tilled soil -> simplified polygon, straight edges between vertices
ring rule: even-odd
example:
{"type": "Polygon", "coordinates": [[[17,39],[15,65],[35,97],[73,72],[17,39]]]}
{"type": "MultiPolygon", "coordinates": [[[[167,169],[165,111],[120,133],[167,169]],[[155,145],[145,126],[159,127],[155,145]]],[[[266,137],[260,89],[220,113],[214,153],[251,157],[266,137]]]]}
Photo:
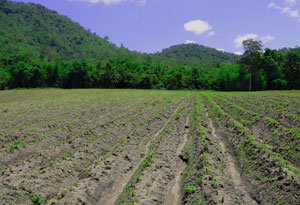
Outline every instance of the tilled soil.
{"type": "Polygon", "coordinates": [[[172,187],[172,182],[178,174],[177,171],[182,169],[181,159],[179,158],[179,154],[185,142],[186,129],[186,125],[188,122],[188,115],[190,111],[190,106],[191,104],[189,100],[180,112],[176,117],[174,121],[170,123],[170,127],[164,134],[160,142],[153,160],[150,167],[144,171],[139,181],[136,185],[136,188],[134,196],[138,204],[159,204],[163,203],[168,192],[172,187]]]}
{"type": "Polygon", "coordinates": [[[268,94],[264,100],[265,93],[245,96],[251,102],[261,101],[252,106],[243,104],[244,99],[240,100],[241,95],[211,93],[203,92],[116,90],[96,90],[49,90],[0,92],[0,204],[89,204],[94,205],[127,204],[163,204],[168,205],[191,204],[300,204],[300,163],[299,134],[297,105],[299,96],[295,94],[286,95],[281,93],[268,94]],[[266,109],[260,118],[255,112],[261,110],[264,105],[266,109]]]}

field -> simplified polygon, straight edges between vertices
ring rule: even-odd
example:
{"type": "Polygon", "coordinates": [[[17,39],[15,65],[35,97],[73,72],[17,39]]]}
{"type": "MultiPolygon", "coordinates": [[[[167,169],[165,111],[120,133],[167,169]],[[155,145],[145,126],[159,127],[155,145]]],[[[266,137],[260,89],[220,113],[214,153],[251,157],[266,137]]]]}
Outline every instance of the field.
{"type": "Polygon", "coordinates": [[[0,204],[151,204],[300,204],[300,91],[291,91],[253,92],[249,93],[235,92],[163,91],[137,90],[112,90],[90,89],[85,90],[35,89],[23,90],[0,91],[0,204]]]}

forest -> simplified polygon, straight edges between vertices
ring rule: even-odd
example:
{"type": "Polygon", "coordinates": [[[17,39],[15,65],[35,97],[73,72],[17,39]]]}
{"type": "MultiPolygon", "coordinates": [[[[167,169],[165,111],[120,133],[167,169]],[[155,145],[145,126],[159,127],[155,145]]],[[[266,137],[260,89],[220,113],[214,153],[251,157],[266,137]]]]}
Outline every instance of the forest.
{"type": "Polygon", "coordinates": [[[0,2],[0,46],[0,89],[48,87],[71,88],[127,88],[150,89],[190,89],[236,91],[249,90],[249,81],[251,77],[252,90],[263,90],[300,89],[300,48],[287,48],[279,50],[274,50],[267,48],[257,50],[254,56],[248,55],[246,51],[241,57],[234,54],[220,51],[196,44],[184,44],[173,46],[153,54],[147,54],[129,50],[122,45],[119,47],[109,42],[109,37],[101,38],[72,21],[68,18],[46,8],[40,5],[19,3],[15,3],[5,0],[0,2]],[[249,58],[254,59],[255,64],[249,64],[249,58]]]}

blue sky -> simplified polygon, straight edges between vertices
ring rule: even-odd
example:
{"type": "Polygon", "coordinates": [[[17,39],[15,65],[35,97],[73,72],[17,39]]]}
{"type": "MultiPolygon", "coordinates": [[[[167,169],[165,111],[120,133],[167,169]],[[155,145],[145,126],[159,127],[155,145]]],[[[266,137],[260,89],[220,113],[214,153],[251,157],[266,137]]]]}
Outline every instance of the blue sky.
{"type": "Polygon", "coordinates": [[[38,3],[69,17],[84,27],[98,34],[100,37],[109,36],[111,42],[119,46],[122,43],[131,50],[146,52],[156,52],[175,44],[188,43],[192,42],[230,52],[242,52],[241,42],[248,38],[252,38],[263,41],[265,46],[271,48],[294,47],[299,45],[300,23],[300,0],[184,0],[16,0],[18,1],[38,3]]]}

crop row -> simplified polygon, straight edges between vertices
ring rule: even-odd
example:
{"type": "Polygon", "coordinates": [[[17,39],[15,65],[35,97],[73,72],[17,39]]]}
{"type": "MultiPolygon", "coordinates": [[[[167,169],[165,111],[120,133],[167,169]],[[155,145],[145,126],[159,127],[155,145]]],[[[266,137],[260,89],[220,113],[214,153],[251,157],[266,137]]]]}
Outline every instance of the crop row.
{"type": "MultiPolygon", "coordinates": [[[[147,169],[147,168],[151,166],[155,158],[158,157],[159,151],[163,144],[162,142],[164,138],[165,139],[169,141],[172,139],[168,138],[167,137],[169,132],[174,129],[175,123],[179,118],[178,117],[184,109],[188,109],[188,105],[191,99],[190,98],[192,97],[188,97],[182,102],[174,112],[169,122],[166,123],[162,131],[156,135],[154,139],[152,139],[150,145],[149,143],[148,151],[145,156],[142,160],[137,168],[132,175],[130,179],[117,201],[116,204],[128,204],[132,203],[133,204],[138,203],[138,199],[134,196],[136,196],[137,189],[147,169]]],[[[181,120],[185,120],[185,119],[181,117],[181,120]]],[[[162,158],[161,156],[160,159],[162,158]]]]}
{"type": "Polygon", "coordinates": [[[283,156],[283,158],[289,160],[297,166],[299,166],[300,160],[300,135],[298,129],[291,126],[287,127],[276,120],[270,117],[259,114],[252,111],[246,110],[242,108],[234,103],[218,96],[213,96],[214,101],[230,114],[233,118],[249,128],[249,132],[255,135],[261,141],[269,145],[273,151],[277,152],[283,156]]]}
{"type": "MultiPolygon", "coordinates": [[[[131,123],[133,122],[134,126],[130,126],[128,132],[124,132],[123,124],[128,127],[127,123],[125,124],[121,123],[118,127],[122,129],[122,135],[114,137],[110,135],[115,131],[111,130],[109,131],[108,136],[111,136],[110,140],[114,140],[107,143],[111,145],[111,147],[106,149],[106,152],[94,159],[90,166],[86,166],[84,173],[85,177],[81,177],[76,183],[75,187],[70,186],[59,191],[57,195],[50,200],[57,200],[61,198],[59,194],[63,192],[68,195],[66,198],[74,198],[78,197],[77,191],[81,190],[81,188],[89,184],[88,190],[80,195],[90,194],[94,192],[91,183],[95,183],[95,187],[98,180],[103,182],[109,178],[108,176],[104,175],[98,176],[99,172],[97,171],[100,170],[100,174],[103,170],[107,170],[111,173],[106,174],[112,174],[115,172],[123,172],[118,169],[123,169],[126,167],[120,166],[126,158],[127,159],[129,155],[132,162],[134,158],[128,152],[124,159],[120,159],[118,152],[123,152],[122,149],[126,150],[128,146],[139,146],[141,140],[147,141],[147,136],[152,133],[146,134],[145,131],[147,127],[160,122],[159,118],[166,114],[170,108],[178,103],[178,99],[173,99],[173,100],[162,106],[157,106],[158,109],[153,109],[149,114],[147,118],[139,118],[139,121],[135,123],[132,118],[127,121],[131,123]],[[119,161],[114,169],[110,168],[108,170],[108,166],[114,166],[109,164],[113,161],[119,161]],[[97,178],[97,181],[91,180],[97,178]],[[109,159],[111,158],[117,158],[115,159],[109,159]]],[[[95,144],[94,146],[92,145],[86,148],[86,150],[90,150],[99,149],[99,145],[95,144]]],[[[130,151],[135,153],[134,156],[139,156],[137,152],[139,148],[134,148],[130,151]]],[[[125,160],[125,162],[129,163],[125,160]]]]}
{"type": "MultiPolygon", "coordinates": [[[[78,174],[73,173],[80,173],[83,171],[88,170],[88,163],[93,163],[100,158],[99,154],[103,156],[107,154],[111,142],[107,142],[103,141],[106,135],[113,137],[114,129],[120,129],[126,133],[123,127],[126,127],[129,122],[132,123],[139,122],[141,115],[148,113],[152,116],[152,109],[161,111],[161,105],[166,104],[162,107],[168,107],[172,101],[169,101],[167,97],[164,101],[148,106],[148,111],[142,107],[131,114],[135,117],[128,117],[127,114],[114,123],[118,122],[118,124],[112,124],[108,122],[109,126],[104,126],[107,131],[103,131],[103,126],[96,127],[101,130],[91,130],[82,134],[75,138],[70,138],[62,143],[54,145],[49,147],[61,147],[62,152],[59,152],[54,156],[45,161],[49,152],[58,152],[54,149],[52,151],[48,149],[44,151],[36,156],[26,157],[25,161],[16,166],[16,168],[10,167],[8,172],[5,175],[12,171],[9,175],[13,175],[8,178],[14,178],[14,182],[9,183],[10,185],[14,183],[20,187],[34,193],[38,190],[44,190],[47,192],[45,188],[41,188],[44,186],[43,181],[48,179],[49,183],[49,174],[56,175],[53,180],[61,181],[60,177],[67,175],[73,175],[74,180],[78,174]],[[35,181],[36,185],[33,188],[31,181],[35,181]],[[28,178],[26,170],[29,170],[30,177],[28,178]],[[97,152],[93,152],[90,148],[97,149],[97,152]],[[68,171],[63,174],[60,171],[69,170],[73,171],[68,171]],[[100,148],[103,147],[103,149],[98,149],[100,144],[100,148]],[[81,162],[83,167],[79,166],[81,162]],[[24,167],[20,170],[18,167],[24,167]],[[62,169],[59,167],[66,167],[62,169]],[[17,173],[21,171],[20,175],[17,173]],[[41,169],[37,168],[41,166],[41,169]],[[69,142],[71,143],[69,147],[69,142]]],[[[67,183],[71,185],[73,180],[67,177],[64,181],[71,181],[67,183]]],[[[133,126],[128,126],[128,134],[133,126]]],[[[50,192],[48,191],[47,195],[51,196],[50,192]]],[[[45,192],[41,194],[45,197],[45,192]]],[[[150,116],[148,114],[144,117],[150,116]]]]}
{"type": "Polygon", "coordinates": [[[252,135],[242,124],[235,120],[214,101],[211,96],[204,94],[205,102],[208,108],[208,112],[213,118],[218,126],[218,130],[223,130],[227,135],[228,141],[232,147],[236,155],[242,171],[242,175],[245,180],[249,182],[253,189],[252,195],[257,202],[264,204],[297,204],[299,200],[300,194],[299,190],[300,186],[300,171],[296,168],[288,161],[283,159],[281,154],[273,151],[268,145],[263,143],[257,139],[257,137],[252,135]]]}

